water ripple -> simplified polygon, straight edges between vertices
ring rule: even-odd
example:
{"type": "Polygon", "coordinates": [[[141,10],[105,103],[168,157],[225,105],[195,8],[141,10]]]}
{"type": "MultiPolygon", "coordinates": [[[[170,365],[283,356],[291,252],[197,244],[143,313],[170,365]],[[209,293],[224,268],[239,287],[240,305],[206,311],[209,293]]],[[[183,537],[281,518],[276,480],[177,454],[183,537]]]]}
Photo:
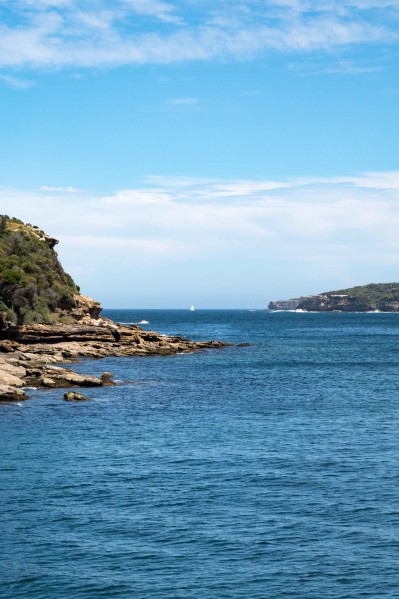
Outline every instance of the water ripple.
{"type": "MultiPolygon", "coordinates": [[[[399,596],[398,564],[399,484],[398,454],[399,422],[398,315],[296,315],[222,311],[201,313],[198,309],[194,318],[184,312],[145,311],[154,329],[199,338],[225,338],[234,342],[251,341],[255,344],[242,351],[234,347],[217,352],[202,352],[188,356],[108,359],[76,365],[81,372],[110,372],[125,385],[93,391],[94,401],[75,407],[63,402],[59,390],[31,391],[32,399],[23,406],[0,406],[0,497],[2,509],[0,544],[0,599],[89,599],[94,598],[181,599],[321,599],[395,598],[399,596]]],[[[141,314],[133,312],[109,316],[126,321],[140,321],[141,314]]]]}

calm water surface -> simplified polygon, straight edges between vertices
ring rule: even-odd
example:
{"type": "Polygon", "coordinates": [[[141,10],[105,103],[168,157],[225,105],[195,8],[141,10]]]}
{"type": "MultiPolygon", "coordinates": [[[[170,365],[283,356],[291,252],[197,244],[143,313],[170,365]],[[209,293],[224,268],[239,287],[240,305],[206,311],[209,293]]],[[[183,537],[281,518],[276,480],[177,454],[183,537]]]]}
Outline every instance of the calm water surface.
{"type": "Polygon", "coordinates": [[[216,338],[234,342],[253,342],[250,348],[233,347],[174,357],[123,358],[81,362],[75,369],[96,374],[109,369],[121,383],[116,387],[88,391],[93,401],[76,405],[61,401],[61,391],[31,392],[31,400],[19,405],[0,405],[0,534],[0,598],[5,599],[143,598],[166,599],[377,598],[399,598],[399,479],[398,456],[399,430],[399,314],[299,314],[240,311],[195,311],[105,311],[108,316],[122,322],[150,321],[144,328],[200,339],[216,338]]]}

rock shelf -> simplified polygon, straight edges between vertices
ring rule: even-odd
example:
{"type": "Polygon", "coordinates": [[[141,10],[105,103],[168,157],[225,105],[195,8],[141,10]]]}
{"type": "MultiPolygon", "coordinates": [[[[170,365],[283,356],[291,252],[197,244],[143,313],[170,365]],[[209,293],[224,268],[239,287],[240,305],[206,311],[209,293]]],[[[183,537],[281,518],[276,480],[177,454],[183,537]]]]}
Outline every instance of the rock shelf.
{"type": "Polygon", "coordinates": [[[0,340],[0,401],[20,401],[29,397],[23,387],[50,388],[87,387],[109,386],[114,384],[109,373],[104,373],[101,378],[93,376],[78,374],[63,364],[74,363],[83,358],[97,359],[112,356],[132,356],[171,355],[211,348],[220,348],[230,344],[218,341],[192,341],[176,336],[165,336],[152,331],[145,331],[136,325],[119,326],[106,319],[99,318],[94,325],[45,325],[41,324],[29,325],[8,329],[6,337],[0,340]]]}

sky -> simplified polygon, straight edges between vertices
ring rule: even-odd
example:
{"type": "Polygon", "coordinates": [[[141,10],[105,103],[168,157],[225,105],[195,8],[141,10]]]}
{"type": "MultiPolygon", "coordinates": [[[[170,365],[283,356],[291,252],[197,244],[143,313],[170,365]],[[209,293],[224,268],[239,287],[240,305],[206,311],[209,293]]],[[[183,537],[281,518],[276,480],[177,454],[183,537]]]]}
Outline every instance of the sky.
{"type": "Polygon", "coordinates": [[[61,242],[56,248],[64,266],[85,293],[99,300],[106,308],[247,308],[265,308],[269,301],[369,283],[399,281],[399,0],[14,0],[0,0],[0,212],[39,226],[61,242]]]}

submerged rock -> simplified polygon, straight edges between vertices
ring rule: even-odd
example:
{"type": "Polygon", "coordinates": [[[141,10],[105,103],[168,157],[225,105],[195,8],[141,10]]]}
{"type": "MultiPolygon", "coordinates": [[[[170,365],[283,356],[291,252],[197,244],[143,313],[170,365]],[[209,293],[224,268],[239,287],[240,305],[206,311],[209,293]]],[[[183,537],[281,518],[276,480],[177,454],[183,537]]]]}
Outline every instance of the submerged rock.
{"type": "Polygon", "coordinates": [[[102,385],[105,386],[114,386],[117,384],[113,381],[112,380],[112,374],[108,372],[104,372],[101,377],[102,385]]]}
{"type": "Polygon", "coordinates": [[[72,402],[89,401],[92,399],[82,394],[75,392],[68,392],[64,394],[64,397],[65,401],[72,402]]]}

